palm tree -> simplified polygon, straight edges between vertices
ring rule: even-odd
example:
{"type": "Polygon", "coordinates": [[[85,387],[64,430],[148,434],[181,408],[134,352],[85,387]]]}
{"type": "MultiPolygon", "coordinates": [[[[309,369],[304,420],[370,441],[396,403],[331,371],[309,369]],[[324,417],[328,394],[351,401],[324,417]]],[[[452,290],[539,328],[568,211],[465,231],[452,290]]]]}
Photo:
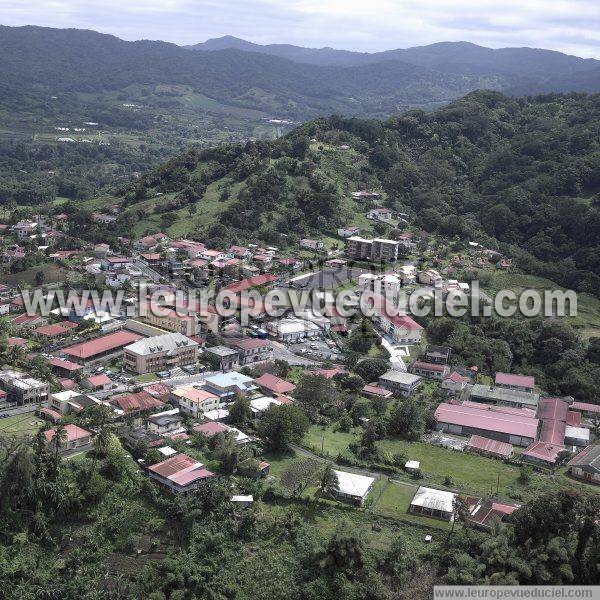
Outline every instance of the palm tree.
{"type": "Polygon", "coordinates": [[[93,442],[94,449],[97,456],[101,457],[105,457],[109,454],[110,444],[112,438],[112,434],[109,428],[102,426],[99,431],[93,442]]]}
{"type": "Polygon", "coordinates": [[[318,486],[317,497],[335,497],[339,491],[339,480],[332,467],[331,464],[327,464],[322,472],[318,486]]]}
{"type": "Polygon", "coordinates": [[[56,427],[54,431],[54,435],[52,438],[55,448],[55,463],[58,464],[58,456],[60,448],[67,440],[67,433],[65,427],[61,422],[56,427]]]}

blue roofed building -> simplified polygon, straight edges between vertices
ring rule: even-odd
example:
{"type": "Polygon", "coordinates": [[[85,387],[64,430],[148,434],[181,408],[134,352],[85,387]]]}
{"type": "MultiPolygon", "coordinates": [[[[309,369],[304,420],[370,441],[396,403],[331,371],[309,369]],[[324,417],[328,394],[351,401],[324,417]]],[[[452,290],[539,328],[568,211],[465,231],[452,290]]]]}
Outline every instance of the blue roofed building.
{"type": "Polygon", "coordinates": [[[204,389],[226,401],[230,399],[232,402],[237,393],[247,395],[259,389],[255,384],[253,379],[238,372],[232,371],[225,373],[220,373],[206,378],[203,387],[204,389]]]}

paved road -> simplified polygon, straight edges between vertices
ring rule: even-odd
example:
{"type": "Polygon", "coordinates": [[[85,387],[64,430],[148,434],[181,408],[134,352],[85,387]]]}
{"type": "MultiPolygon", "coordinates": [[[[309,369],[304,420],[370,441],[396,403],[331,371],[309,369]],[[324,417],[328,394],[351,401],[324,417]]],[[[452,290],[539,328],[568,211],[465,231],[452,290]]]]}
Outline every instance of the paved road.
{"type": "Polygon", "coordinates": [[[31,404],[9,407],[4,408],[0,407],[0,412],[1,418],[35,412],[38,408],[47,407],[49,403],[46,401],[38,404],[31,404]]]}
{"type": "Polygon", "coordinates": [[[155,283],[159,283],[164,277],[144,263],[140,261],[134,260],[132,265],[139,270],[147,277],[155,283]]]}

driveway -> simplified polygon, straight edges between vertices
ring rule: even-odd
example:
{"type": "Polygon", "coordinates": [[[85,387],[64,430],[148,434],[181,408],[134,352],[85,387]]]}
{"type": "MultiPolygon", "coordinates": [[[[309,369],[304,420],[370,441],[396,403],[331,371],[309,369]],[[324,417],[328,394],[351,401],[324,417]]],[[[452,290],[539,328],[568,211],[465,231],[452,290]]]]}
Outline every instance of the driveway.
{"type": "Polygon", "coordinates": [[[273,355],[274,359],[279,359],[284,361],[291,365],[296,366],[318,367],[321,363],[319,362],[302,357],[295,354],[288,349],[288,347],[280,342],[272,340],[271,342],[274,348],[274,353],[273,355]]]}

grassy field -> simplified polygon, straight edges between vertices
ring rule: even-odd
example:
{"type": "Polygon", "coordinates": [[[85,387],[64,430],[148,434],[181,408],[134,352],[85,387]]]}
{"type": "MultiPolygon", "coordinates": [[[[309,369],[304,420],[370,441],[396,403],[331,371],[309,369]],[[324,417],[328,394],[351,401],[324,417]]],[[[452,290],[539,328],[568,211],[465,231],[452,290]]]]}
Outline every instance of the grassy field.
{"type": "Polygon", "coordinates": [[[304,439],[303,446],[313,450],[318,453],[330,456],[334,458],[340,453],[348,450],[348,446],[352,441],[356,441],[362,429],[357,427],[347,433],[338,431],[335,424],[324,428],[316,425],[311,426],[304,439]]]}
{"type": "Polygon", "coordinates": [[[11,437],[15,436],[19,437],[26,436],[34,436],[40,429],[44,422],[32,413],[28,413],[24,414],[16,415],[0,418],[0,437],[11,437]]]}
{"type": "Polygon", "coordinates": [[[147,373],[135,377],[134,379],[138,382],[141,383],[146,383],[151,382],[159,380],[158,379],[157,375],[153,373],[147,373]]]}
{"type": "MultiPolygon", "coordinates": [[[[279,500],[275,502],[261,503],[261,510],[266,514],[280,521],[288,510],[295,509],[301,511],[302,518],[307,527],[314,530],[320,539],[325,539],[334,534],[336,530],[351,531],[361,539],[368,554],[372,551],[386,550],[396,536],[401,535],[409,547],[417,554],[422,554],[431,550],[431,545],[424,543],[424,536],[427,532],[421,527],[407,523],[399,522],[384,515],[354,509],[346,505],[329,503],[323,504],[296,505],[279,500]]],[[[434,546],[442,541],[435,535],[434,540],[434,546]]]]}
{"type": "MultiPolygon", "coordinates": [[[[194,204],[194,212],[190,213],[187,207],[171,212],[176,216],[177,220],[164,231],[172,238],[184,237],[199,227],[218,221],[219,216],[228,206],[234,202],[241,187],[242,183],[232,183],[229,188],[230,194],[228,200],[221,200],[220,197],[223,187],[231,183],[227,178],[209,184],[205,194],[199,201],[194,204]]],[[[148,214],[135,225],[133,232],[136,237],[141,236],[147,232],[154,232],[163,229],[161,225],[161,214],[152,212],[155,206],[173,199],[173,194],[165,194],[165,195],[136,204],[134,208],[146,210],[148,214]]]]}
{"type": "MultiPolygon", "coordinates": [[[[486,291],[496,292],[502,289],[513,290],[518,294],[527,289],[544,290],[566,290],[548,279],[529,274],[515,273],[495,270],[490,272],[492,276],[492,282],[485,286],[486,291]]],[[[600,299],[583,293],[577,293],[577,315],[566,317],[568,322],[577,329],[582,337],[587,338],[600,335],[600,299]]]]}
{"type": "MultiPolygon", "coordinates": [[[[419,485],[406,482],[399,482],[389,481],[385,477],[375,482],[365,504],[365,508],[353,507],[334,500],[323,500],[320,505],[329,506],[333,510],[348,513],[368,514],[375,520],[381,518],[428,527],[434,529],[444,529],[449,526],[446,522],[410,514],[408,510],[411,501],[419,485]]],[[[268,453],[263,456],[270,464],[270,475],[279,480],[284,472],[294,461],[300,458],[293,453],[277,454],[268,453]]],[[[310,486],[304,494],[305,499],[313,498],[316,488],[310,486]]]]}
{"type": "Polygon", "coordinates": [[[2,273],[2,282],[13,285],[21,284],[30,285],[35,285],[37,272],[42,272],[44,275],[43,283],[46,284],[66,281],[69,272],[55,263],[45,263],[17,273],[6,272],[2,273]]]}
{"type": "MultiPolygon", "coordinates": [[[[528,484],[519,482],[520,466],[503,462],[503,461],[435,446],[424,442],[408,442],[398,438],[389,438],[376,443],[378,448],[391,457],[395,454],[401,453],[408,459],[421,461],[420,467],[424,478],[417,483],[434,487],[449,487],[454,490],[483,496],[497,494],[507,499],[524,500],[538,495],[544,492],[564,488],[584,488],[589,491],[600,493],[599,487],[575,482],[567,476],[565,466],[553,472],[534,472],[528,484]]],[[[318,426],[311,426],[302,444],[317,453],[335,459],[339,453],[346,452],[350,443],[359,439],[361,428],[355,428],[350,433],[338,432],[335,423],[325,428],[318,426]]],[[[401,473],[393,478],[402,479],[411,482],[407,474],[401,473]]]]}
{"type": "Polygon", "coordinates": [[[385,517],[407,521],[434,529],[449,529],[451,524],[442,520],[435,519],[409,513],[408,510],[418,486],[403,482],[398,481],[381,479],[375,484],[371,493],[373,503],[370,508],[373,514],[385,517]]]}

